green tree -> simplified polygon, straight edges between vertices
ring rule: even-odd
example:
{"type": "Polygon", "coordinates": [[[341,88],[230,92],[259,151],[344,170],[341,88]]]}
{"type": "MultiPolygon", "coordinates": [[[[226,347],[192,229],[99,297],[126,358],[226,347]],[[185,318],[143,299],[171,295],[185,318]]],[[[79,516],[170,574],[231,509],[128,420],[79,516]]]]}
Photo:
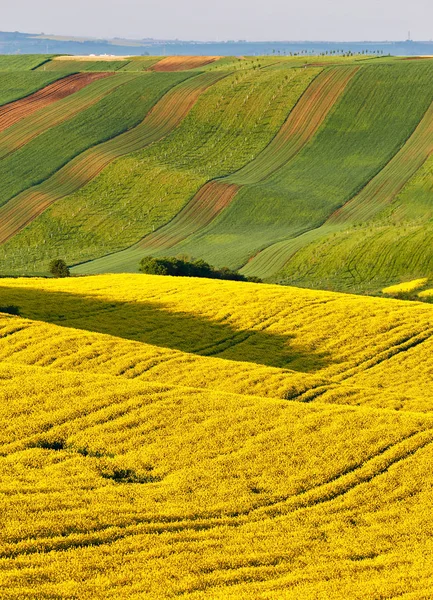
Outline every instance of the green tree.
{"type": "Polygon", "coordinates": [[[70,271],[66,263],[63,259],[55,259],[50,262],[49,267],[49,272],[55,277],[70,277],[70,271]]]}

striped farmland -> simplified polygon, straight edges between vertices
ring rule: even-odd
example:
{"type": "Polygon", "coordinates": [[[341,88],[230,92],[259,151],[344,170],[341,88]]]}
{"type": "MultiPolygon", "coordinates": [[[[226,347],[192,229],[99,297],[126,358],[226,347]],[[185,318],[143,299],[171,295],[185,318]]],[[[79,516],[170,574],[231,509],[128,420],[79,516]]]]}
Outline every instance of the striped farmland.
{"type": "Polygon", "coordinates": [[[0,209],[0,239],[2,244],[30,222],[56,200],[72,193],[87,183],[112,161],[120,156],[137,150],[165,136],[181,122],[202,92],[225,75],[221,73],[207,73],[189,79],[166,94],[154,107],[141,124],[127,132],[93,148],[79,155],[58,171],[50,178],[40,185],[25,191],[12,199],[0,209]]]}
{"type": "MultiPolygon", "coordinates": [[[[275,242],[282,246],[284,241],[321,226],[331,214],[367,184],[397,153],[415,130],[431,102],[433,80],[429,77],[430,65],[421,61],[410,65],[400,63],[391,69],[387,66],[361,67],[341,100],[309,143],[286,165],[271,174],[265,181],[241,188],[234,200],[209,226],[171,249],[169,253],[181,253],[200,257],[215,265],[237,267],[246,264],[249,258],[275,242]],[[413,100],[413,86],[418,84],[418,96],[413,100]]],[[[253,272],[248,264],[248,273],[253,272]]]]}
{"type": "Polygon", "coordinates": [[[343,229],[349,225],[368,221],[382,211],[390,204],[400,191],[433,152],[433,103],[432,103],[414,132],[400,150],[374,178],[368,182],[361,192],[333,213],[329,217],[321,227],[309,231],[295,239],[280,242],[267,248],[254,257],[243,267],[242,272],[246,275],[256,275],[262,277],[270,277],[282,269],[294,254],[307,245],[316,242],[321,238],[343,229]]]}
{"type": "Polygon", "coordinates": [[[220,59],[222,57],[216,56],[170,56],[160,60],[150,67],[151,70],[163,72],[166,71],[181,71],[199,68],[203,66],[207,65],[220,59]]]}
{"type": "Polygon", "coordinates": [[[250,163],[233,175],[207,183],[172,221],[158,231],[144,238],[132,251],[136,254],[138,249],[153,252],[157,250],[163,251],[172,247],[208,224],[233,201],[241,185],[261,181],[296,155],[315,133],[358,69],[358,67],[334,68],[323,72],[316,77],[304,93],[275,137],[265,149],[250,163]]]}
{"type": "Polygon", "coordinates": [[[101,100],[105,96],[127,81],[124,76],[120,77],[113,76],[109,73],[90,74],[91,80],[81,91],[77,91],[63,99],[50,104],[46,108],[38,110],[37,114],[31,114],[23,118],[19,122],[0,133],[0,159],[5,157],[11,153],[29,142],[37,136],[55,126],[67,120],[101,100]],[[95,76],[102,75],[102,77],[95,76]]]}
{"type": "Polygon", "coordinates": [[[76,74],[62,78],[42,89],[22,99],[0,107],[0,133],[10,127],[22,119],[29,116],[47,106],[81,90],[85,87],[99,79],[107,77],[109,73],[95,73],[91,74],[76,74]]]}

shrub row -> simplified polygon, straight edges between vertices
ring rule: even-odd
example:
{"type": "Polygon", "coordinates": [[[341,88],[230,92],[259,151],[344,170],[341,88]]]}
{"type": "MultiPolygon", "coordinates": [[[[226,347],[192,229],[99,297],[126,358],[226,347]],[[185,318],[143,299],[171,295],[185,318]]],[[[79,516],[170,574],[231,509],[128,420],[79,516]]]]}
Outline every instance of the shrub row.
{"type": "Polygon", "coordinates": [[[140,271],[147,274],[164,275],[191,277],[199,277],[240,281],[245,281],[261,283],[260,279],[256,277],[246,277],[238,272],[225,267],[218,269],[210,265],[201,259],[190,261],[179,258],[157,258],[149,256],[143,258],[140,262],[140,271]]]}

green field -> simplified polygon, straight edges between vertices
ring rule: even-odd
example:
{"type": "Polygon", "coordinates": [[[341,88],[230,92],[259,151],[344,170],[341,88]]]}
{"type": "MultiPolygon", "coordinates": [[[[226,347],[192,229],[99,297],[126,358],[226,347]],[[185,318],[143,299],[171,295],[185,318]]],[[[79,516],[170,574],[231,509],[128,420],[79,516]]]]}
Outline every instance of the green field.
{"type": "Polygon", "coordinates": [[[182,60],[157,57],[127,57],[122,60],[47,59],[36,71],[3,72],[5,101],[28,95],[69,72],[103,71],[111,75],[42,109],[0,132],[1,221],[0,257],[4,274],[44,273],[52,256],[63,257],[76,273],[136,272],[141,256],[155,254],[201,258],[218,267],[227,266],[275,282],[344,290],[377,291],[386,284],[431,274],[430,235],[431,171],[428,166],[433,128],[433,60],[329,56],[325,57],[285,57],[223,58],[198,67],[187,57],[191,70],[183,70],[182,60]],[[204,77],[205,72],[216,77],[208,83],[189,88],[188,78],[204,77]],[[179,117],[160,129],[166,114],[172,112],[179,117]],[[158,72],[151,69],[171,68],[178,72],[158,72]],[[121,136],[136,128],[129,138],[121,136]]]}
{"type": "Polygon", "coordinates": [[[30,95],[60,78],[65,76],[64,72],[50,73],[27,71],[14,71],[0,71],[0,106],[20,99],[30,95]]]}
{"type": "Polygon", "coordinates": [[[51,55],[35,54],[30,55],[0,55],[0,71],[26,71],[35,69],[51,62],[52,57],[51,55]]]}
{"type": "Polygon", "coordinates": [[[30,248],[35,272],[42,271],[51,252],[66,253],[69,261],[75,262],[121,248],[126,241],[132,244],[143,235],[175,215],[206,180],[217,175],[224,175],[248,162],[270,141],[284,121],[289,107],[295,103],[318,70],[307,71],[294,69],[288,74],[283,71],[261,73],[253,70],[227,76],[205,91],[181,126],[164,140],[143,152],[120,159],[107,168],[91,183],[76,194],[57,203],[15,238],[5,245],[5,252],[14,262],[15,271],[27,262],[30,248]],[[74,245],[64,243],[68,238],[76,239],[74,245]],[[116,235],[120,226],[122,233],[121,241],[116,235]],[[77,239],[77,217],[80,224],[77,239]],[[143,185],[147,195],[143,198],[143,185]]]}

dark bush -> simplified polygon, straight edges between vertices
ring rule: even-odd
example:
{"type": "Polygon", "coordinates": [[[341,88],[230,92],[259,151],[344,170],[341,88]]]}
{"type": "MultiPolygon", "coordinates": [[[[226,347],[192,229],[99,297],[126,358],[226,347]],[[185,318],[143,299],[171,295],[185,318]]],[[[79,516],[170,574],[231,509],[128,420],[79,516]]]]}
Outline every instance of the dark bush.
{"type": "Polygon", "coordinates": [[[0,313],[6,313],[12,315],[19,316],[20,314],[20,310],[18,306],[13,305],[10,305],[6,306],[0,306],[0,313]]]}
{"type": "Polygon", "coordinates": [[[70,271],[64,260],[60,259],[55,259],[50,262],[49,267],[49,272],[55,277],[70,277],[70,271]]]}
{"type": "Polygon", "coordinates": [[[246,277],[238,272],[225,267],[217,269],[201,259],[191,261],[183,259],[170,257],[166,258],[145,257],[141,260],[139,270],[147,274],[164,275],[194,277],[200,277],[218,279],[242,281],[249,281],[257,283],[262,282],[258,277],[246,277]]]}

